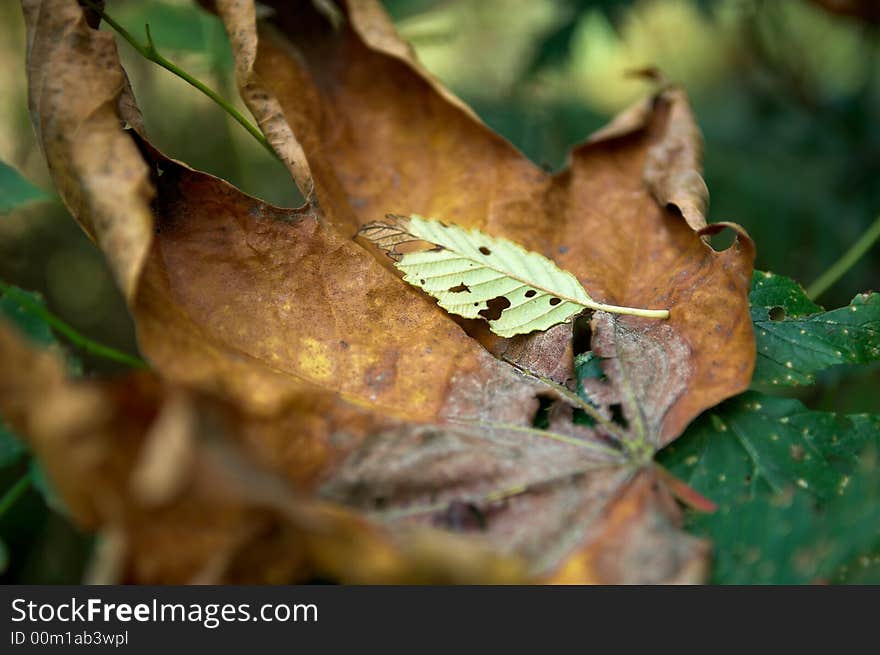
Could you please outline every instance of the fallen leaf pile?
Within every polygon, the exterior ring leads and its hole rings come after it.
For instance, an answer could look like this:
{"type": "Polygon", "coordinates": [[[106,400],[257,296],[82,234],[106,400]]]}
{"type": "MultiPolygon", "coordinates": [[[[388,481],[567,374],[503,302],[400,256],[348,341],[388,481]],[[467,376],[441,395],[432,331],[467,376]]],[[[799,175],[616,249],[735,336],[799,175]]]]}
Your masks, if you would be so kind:
{"type": "Polygon", "coordinates": [[[70,381],[56,356],[35,350],[5,325],[0,333],[0,393],[0,412],[37,452],[75,521],[103,535],[93,579],[146,583],[304,581],[316,576],[347,582],[700,582],[704,577],[710,545],[680,531],[681,513],[669,490],[679,486],[651,460],[702,411],[748,388],[756,359],[748,299],[754,252],[750,238],[734,224],[706,225],[707,192],[699,173],[701,139],[683,91],[666,85],[573,150],[568,168],[553,176],[530,162],[422,69],[376,1],[348,0],[330,17],[311,2],[270,2],[268,16],[258,22],[253,2],[219,0],[209,7],[221,16],[232,43],[241,94],[307,201],[297,210],[274,207],[166,156],[150,144],[111,33],[90,26],[76,0],[25,0],[31,116],[59,193],[71,212],[106,255],[134,316],[141,350],[153,370],[114,381],[70,381]],[[508,339],[491,334],[482,321],[456,319],[401,277],[381,251],[355,237],[360,228],[389,214],[428,216],[511,241],[557,262],[601,303],[670,310],[668,321],[595,312],[589,322],[589,345],[572,337],[588,318],[508,339]],[[589,349],[602,363],[602,374],[575,388],[574,354],[589,349]],[[716,253],[703,237],[727,226],[738,233],[732,247],[716,253]]]}

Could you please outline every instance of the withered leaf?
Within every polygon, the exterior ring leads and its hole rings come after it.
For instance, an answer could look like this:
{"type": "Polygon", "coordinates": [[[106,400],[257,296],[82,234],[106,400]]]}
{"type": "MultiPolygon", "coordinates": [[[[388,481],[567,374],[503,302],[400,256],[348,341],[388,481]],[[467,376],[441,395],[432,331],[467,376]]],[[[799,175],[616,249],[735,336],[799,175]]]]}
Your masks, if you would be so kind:
{"type": "MultiPolygon", "coordinates": [[[[735,225],[738,239],[730,249],[717,254],[699,237],[704,226],[705,188],[696,182],[702,142],[682,90],[667,87],[573,151],[568,169],[556,175],[547,174],[478,120],[424,72],[377,2],[344,2],[346,21],[336,28],[308,2],[268,2],[275,12],[259,27],[240,2],[215,3],[237,48],[237,56],[252,63],[239,84],[263,90],[262,100],[248,104],[258,117],[279,106],[308,159],[317,196],[330,222],[348,234],[388,213],[436,216],[462,227],[474,227],[543,254],[574,275],[590,293],[618,306],[670,308],[670,324],[690,350],[688,391],[669,409],[663,440],[673,439],[698,412],[747,387],[754,361],[754,339],[748,318],[747,294],[754,251],[750,239],[735,225]]],[[[504,351],[507,345],[490,336],[483,339],[494,353],[504,351]]],[[[482,327],[466,326],[479,337],[482,327]]]]}
{"type": "MultiPolygon", "coordinates": [[[[237,571],[205,578],[248,579],[276,562],[286,580],[309,568],[290,563],[294,545],[326,534],[320,521],[279,528],[273,517],[255,533],[241,527],[252,507],[239,501],[218,504],[191,489],[178,504],[180,471],[198,468],[203,458],[181,416],[201,417],[199,406],[161,404],[167,389],[212,399],[218,428],[250,464],[231,475],[248,481],[253,471],[303,495],[293,505],[344,517],[327,530],[350,538],[323,540],[320,551],[351,580],[379,578],[378,561],[389,561],[388,581],[401,580],[400,562],[428,562],[387,552],[355,563],[355,553],[375,546],[375,524],[314,499],[314,494],[353,506],[407,534],[413,523],[477,534],[471,538],[525,558],[529,576],[560,582],[664,582],[701,580],[707,546],[679,532],[680,514],[650,458],[704,409],[746,388],[755,362],[747,299],[754,247],[740,228],[734,246],[719,254],[703,241],[705,191],[698,183],[699,137],[681,90],[664,88],[641,110],[574,150],[569,169],[552,177],[527,160],[422,70],[377,2],[345,2],[340,24],[333,24],[309,2],[270,3],[276,11],[258,27],[251,2],[216,2],[232,41],[243,96],[309,202],[295,210],[273,207],[156,152],[144,135],[122,70],[106,35],[89,28],[73,0],[27,0],[33,117],[60,191],[74,215],[108,253],[137,323],[139,344],[162,381],[122,388],[116,402],[94,393],[115,417],[101,434],[153,431],[144,461],[134,467],[131,452],[105,438],[109,460],[129,463],[102,496],[114,502],[136,489],[141,503],[171,504],[168,514],[136,510],[123,521],[94,508],[86,474],[71,478],[54,469],[64,496],[92,509],[80,519],[108,530],[110,544],[127,543],[130,580],[190,580],[193,571],[237,571]],[[638,307],[670,307],[670,321],[594,314],[591,349],[604,361],[605,379],[585,389],[589,404],[561,384],[572,378],[571,331],[554,329],[531,340],[485,339],[473,325],[460,326],[352,239],[359,227],[388,213],[436,215],[516,242],[557,262],[605,302],[638,307]],[[198,550],[179,568],[157,541],[193,538],[202,524],[217,543],[198,550]],[[137,407],[151,397],[152,413],[170,418],[127,426],[111,409],[127,402],[137,407]],[[570,419],[575,408],[594,413],[595,426],[576,426],[570,419]],[[77,133],[94,130],[108,144],[91,150],[77,133]],[[549,404],[547,430],[531,425],[539,408],[549,404]],[[612,421],[614,405],[622,406],[625,426],[612,421]],[[65,99],[48,103],[44,85],[65,99]],[[241,539],[248,543],[248,560],[239,559],[241,539]],[[165,463],[155,452],[179,454],[165,463]],[[123,132],[124,120],[140,135],[123,132]],[[105,191],[117,174],[122,184],[105,191]]],[[[46,459],[57,457],[58,441],[29,426],[46,459]]],[[[462,560],[456,580],[474,574],[462,560]]],[[[258,485],[272,499],[277,485],[258,485]]]]}
{"type": "Polygon", "coordinates": [[[497,555],[481,545],[430,530],[416,530],[393,537],[353,513],[303,495],[286,480],[261,466],[243,449],[238,412],[222,399],[164,384],[148,372],[105,383],[66,380],[63,360],[56,354],[36,349],[0,318],[0,359],[9,366],[0,367],[0,411],[15,429],[28,436],[75,519],[85,527],[100,530],[102,541],[92,565],[92,582],[191,583],[245,582],[288,583],[316,576],[354,583],[522,582],[526,571],[518,560],[497,555]],[[18,371],[31,371],[24,380],[18,371]]]}
{"type": "Polygon", "coordinates": [[[120,287],[127,296],[133,295],[139,274],[149,248],[152,221],[147,203],[153,195],[146,165],[132,142],[120,128],[120,120],[136,127],[142,127],[142,119],[133,99],[125,71],[118,65],[118,55],[113,35],[89,28],[84,10],[74,1],[21,0],[28,33],[27,64],[30,115],[58,192],[70,211],[106,254],[120,287]]]}

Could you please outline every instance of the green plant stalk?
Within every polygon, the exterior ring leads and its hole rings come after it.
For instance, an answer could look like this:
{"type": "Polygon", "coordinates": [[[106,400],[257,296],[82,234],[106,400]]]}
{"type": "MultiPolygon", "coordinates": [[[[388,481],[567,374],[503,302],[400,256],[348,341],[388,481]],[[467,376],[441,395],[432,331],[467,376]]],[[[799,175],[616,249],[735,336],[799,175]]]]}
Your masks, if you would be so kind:
{"type": "Polygon", "coordinates": [[[141,43],[129,32],[90,0],[86,0],[87,4],[100,15],[102,19],[130,44],[136,51],[146,59],[153,62],[182,79],[200,91],[212,100],[252,135],[275,159],[279,157],[260,130],[238,111],[235,107],[216,92],[199,80],[160,54],[154,44],[150,31],[149,24],[145,25],[147,44],[141,43]]]}
{"type": "Polygon", "coordinates": [[[26,491],[32,481],[32,474],[30,472],[26,473],[10,488],[6,492],[0,499],[0,518],[13,506],[26,491]]]}
{"type": "Polygon", "coordinates": [[[814,300],[823,294],[854,266],[861,257],[865,255],[880,237],[880,215],[872,224],[846,252],[830,267],[822,274],[807,288],[806,293],[809,298],[814,300]]]}
{"type": "Polygon", "coordinates": [[[52,328],[62,335],[75,346],[91,354],[129,366],[137,368],[148,368],[147,363],[140,359],[94,341],[85,336],[39,305],[33,302],[24,294],[17,289],[0,281],[0,292],[13,298],[18,304],[28,312],[44,321],[52,328]]]}

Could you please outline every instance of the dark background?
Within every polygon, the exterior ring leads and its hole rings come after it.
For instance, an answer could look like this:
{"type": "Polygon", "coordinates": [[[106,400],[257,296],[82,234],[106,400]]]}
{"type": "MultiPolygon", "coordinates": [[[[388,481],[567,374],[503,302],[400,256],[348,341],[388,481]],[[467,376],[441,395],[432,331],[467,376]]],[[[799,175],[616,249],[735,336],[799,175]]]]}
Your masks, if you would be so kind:
{"type": "MultiPolygon", "coordinates": [[[[428,68],[475,108],[481,117],[538,163],[553,169],[563,166],[567,150],[649,88],[625,72],[651,65],[687,87],[706,141],[705,175],[712,197],[709,219],[735,221],[746,227],[758,245],[757,267],[793,277],[807,286],[857,239],[880,212],[880,28],[864,18],[836,15],[807,0],[386,0],[385,4],[428,68]]],[[[0,217],[0,280],[42,293],[52,311],[95,340],[136,353],[132,324],[104,261],[59,202],[38,202],[0,217]]],[[[173,75],[140,58],[126,43],[119,46],[153,142],[170,156],[227,179],[245,191],[281,205],[296,205],[299,199],[290,175],[216,105],[173,75]]],[[[230,51],[220,22],[185,0],[108,0],[107,12],[140,38],[147,22],[162,53],[237,103],[230,51]]],[[[0,535],[10,557],[2,581],[75,582],[80,579],[91,544],[31,490],[0,518],[0,535]]],[[[27,116],[24,25],[17,3],[0,4],[0,157],[31,180],[48,191],[52,185],[27,116]]],[[[811,408],[851,412],[880,411],[880,366],[834,368],[813,387],[795,392],[811,408]]],[[[847,304],[856,292],[880,288],[880,259],[875,248],[818,301],[828,308],[847,304]]],[[[84,357],[86,373],[113,373],[115,364],[84,357]]],[[[0,489],[7,489],[21,471],[0,471],[0,489]]]]}

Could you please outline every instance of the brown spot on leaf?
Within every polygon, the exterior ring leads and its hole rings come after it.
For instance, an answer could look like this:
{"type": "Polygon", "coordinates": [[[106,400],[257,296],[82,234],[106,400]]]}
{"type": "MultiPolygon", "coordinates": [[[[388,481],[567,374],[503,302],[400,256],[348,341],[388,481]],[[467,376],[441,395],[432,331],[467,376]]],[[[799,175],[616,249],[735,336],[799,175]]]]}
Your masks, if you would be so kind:
{"type": "Polygon", "coordinates": [[[455,286],[448,289],[449,292],[455,293],[470,292],[470,288],[463,282],[455,286]]]}
{"type": "Polygon", "coordinates": [[[480,246],[479,251],[480,253],[487,256],[491,254],[491,250],[484,246],[480,246]]]}
{"type": "Polygon", "coordinates": [[[554,297],[549,300],[549,303],[552,307],[561,303],[561,299],[557,297],[554,297]]]}
{"type": "Polygon", "coordinates": [[[487,301],[487,308],[480,311],[478,314],[487,320],[492,321],[497,320],[501,315],[504,310],[510,307],[511,303],[505,296],[500,296],[487,301]]]}

